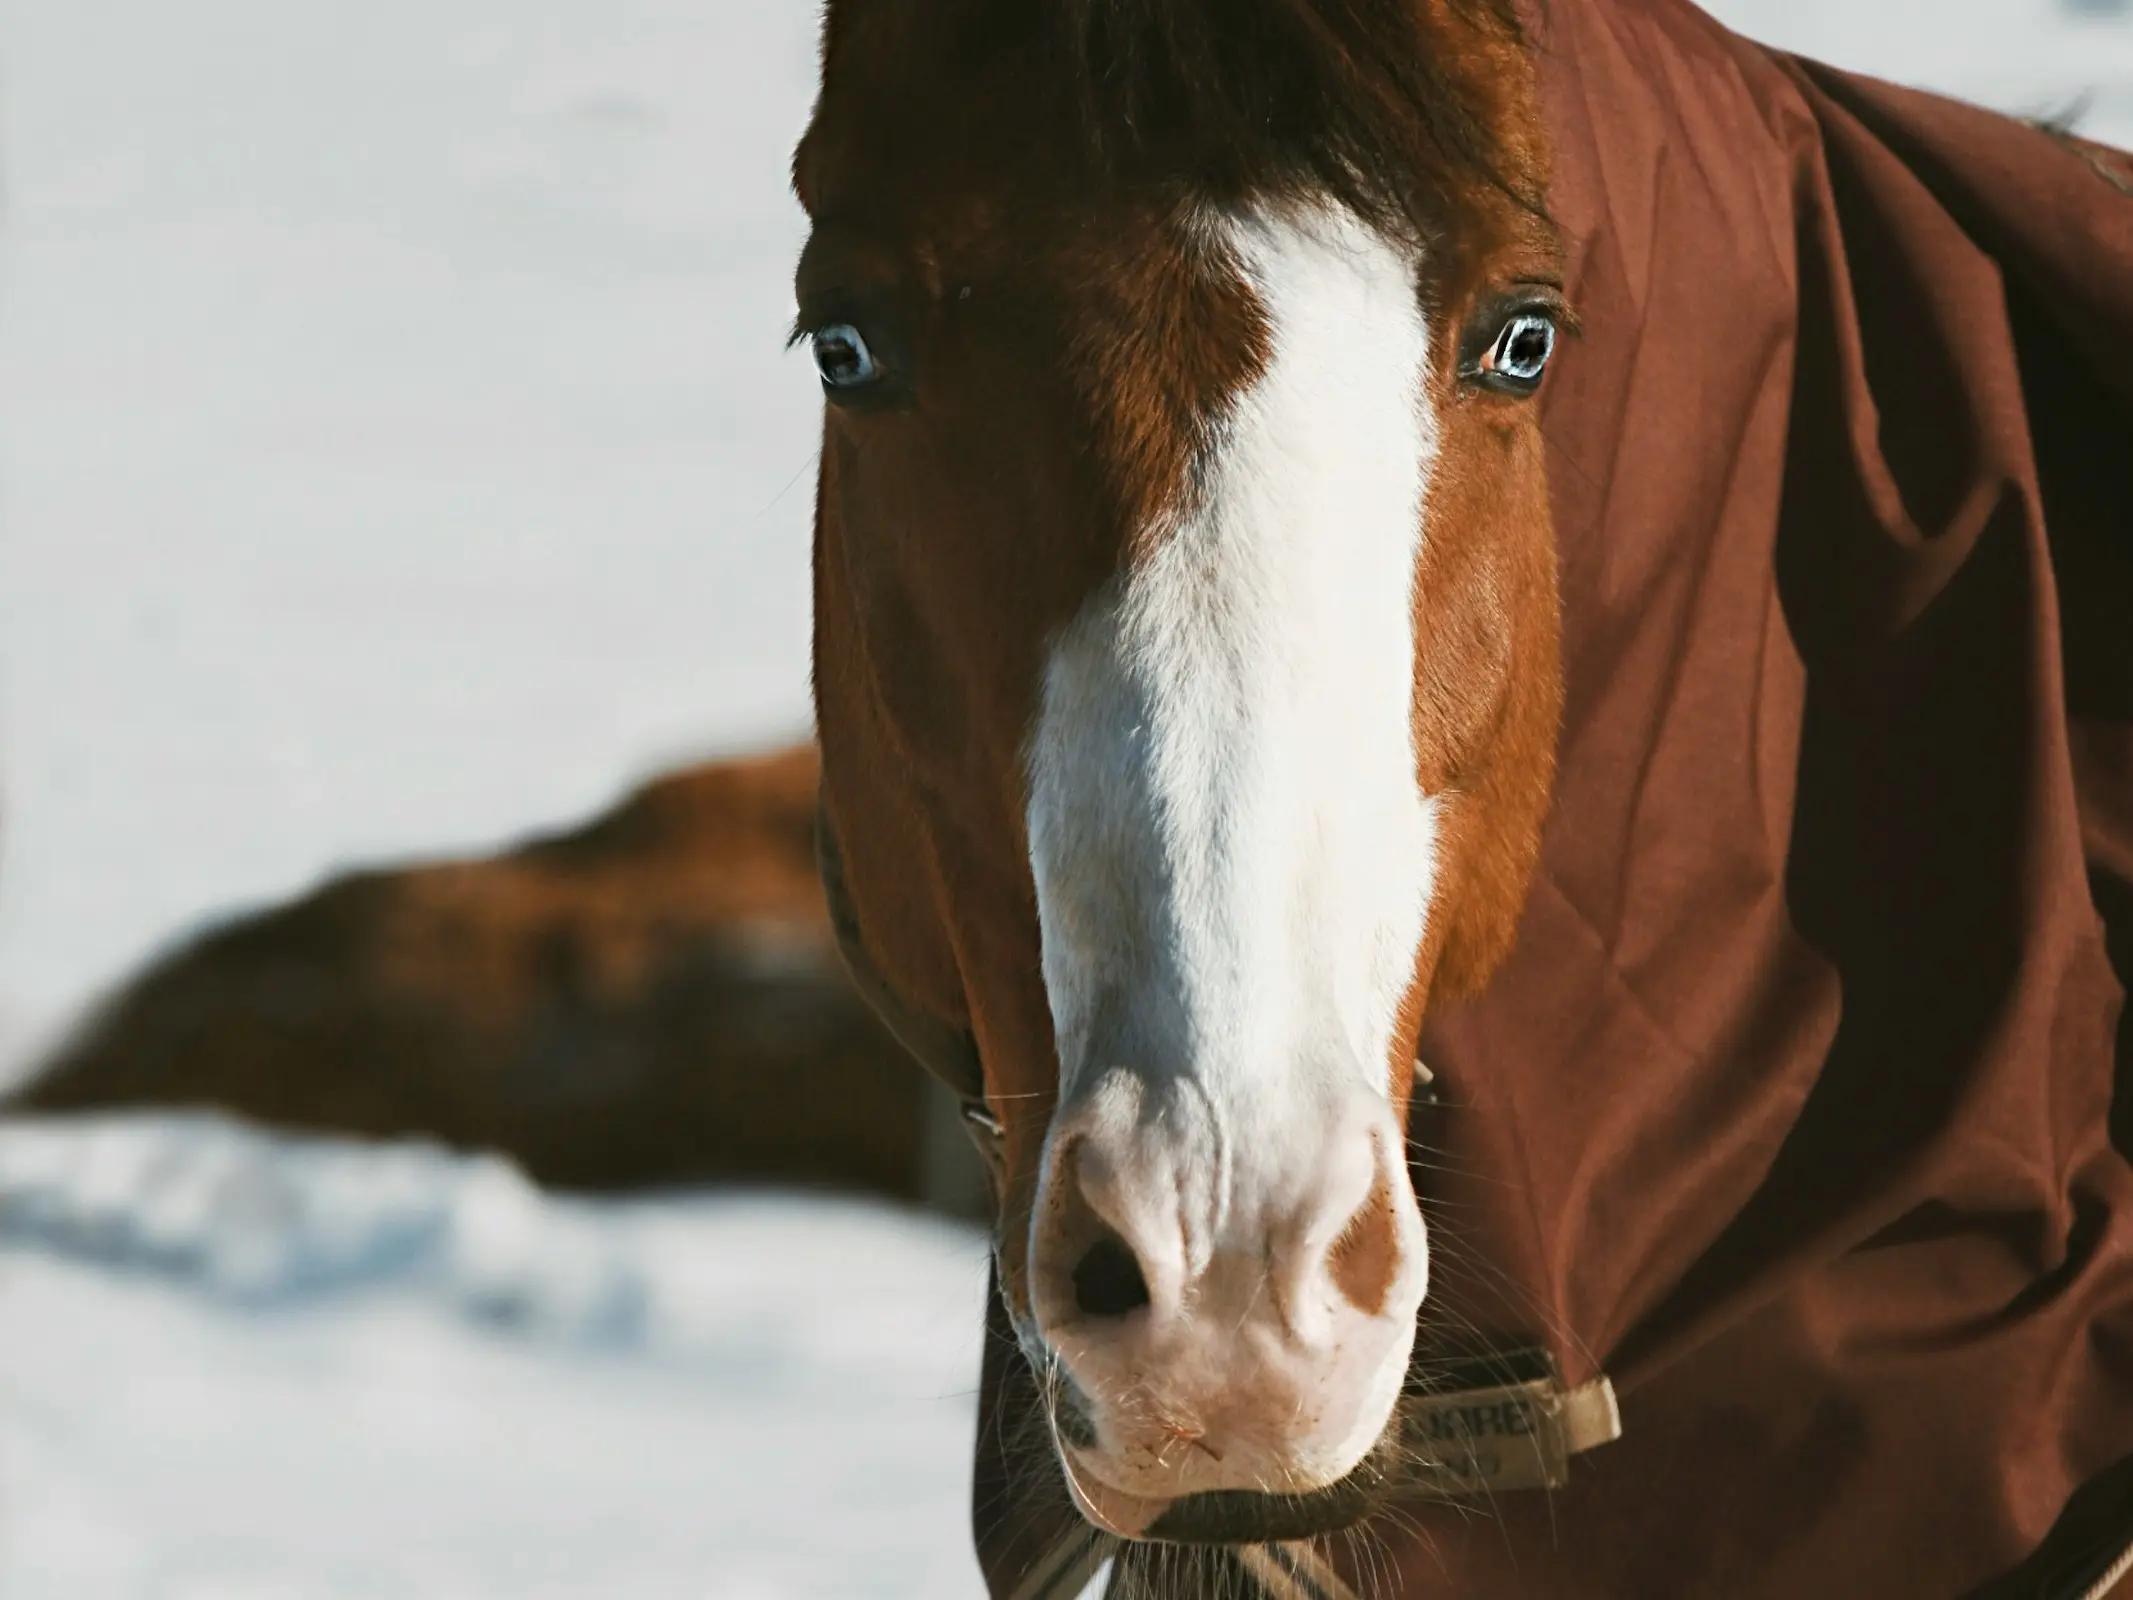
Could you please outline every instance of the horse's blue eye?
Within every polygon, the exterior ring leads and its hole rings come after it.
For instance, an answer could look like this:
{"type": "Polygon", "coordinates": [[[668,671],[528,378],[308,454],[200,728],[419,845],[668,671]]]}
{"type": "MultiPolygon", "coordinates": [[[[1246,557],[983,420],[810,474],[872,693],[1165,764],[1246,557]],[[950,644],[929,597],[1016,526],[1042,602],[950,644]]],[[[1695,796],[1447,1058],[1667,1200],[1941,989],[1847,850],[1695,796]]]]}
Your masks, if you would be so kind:
{"type": "Polygon", "coordinates": [[[823,383],[833,389],[847,390],[867,386],[879,377],[879,368],[864,338],[856,328],[848,324],[833,324],[817,330],[811,340],[815,361],[823,383]]]}
{"type": "Polygon", "coordinates": [[[1531,387],[1539,382],[1552,356],[1556,338],[1556,329],[1552,318],[1537,312],[1525,312],[1515,316],[1507,322],[1481,364],[1483,372],[1512,384],[1531,387]]]}

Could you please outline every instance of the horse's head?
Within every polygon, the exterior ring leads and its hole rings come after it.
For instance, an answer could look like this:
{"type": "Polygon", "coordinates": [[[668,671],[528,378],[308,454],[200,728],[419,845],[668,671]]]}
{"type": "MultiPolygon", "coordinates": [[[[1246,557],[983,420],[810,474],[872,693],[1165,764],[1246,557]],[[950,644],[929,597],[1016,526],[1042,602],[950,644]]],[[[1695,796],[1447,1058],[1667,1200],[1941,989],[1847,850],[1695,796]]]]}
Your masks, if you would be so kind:
{"type": "Polygon", "coordinates": [[[1003,1294],[1046,1389],[1066,1474],[1089,1517],[1126,1535],[1243,1537],[1346,1517],[1399,1401],[1428,1269],[1403,1132],[1424,1003],[1478,983],[1509,944],[1548,797],[1559,699],[1554,562],[1534,395],[1563,313],[1532,72],[1506,0],[829,0],[820,102],[794,168],[814,228],[798,271],[799,314],[826,387],[816,550],[816,699],[841,897],[894,1006],[972,1038],[1000,1136],[998,1257],[1003,1294]]]}

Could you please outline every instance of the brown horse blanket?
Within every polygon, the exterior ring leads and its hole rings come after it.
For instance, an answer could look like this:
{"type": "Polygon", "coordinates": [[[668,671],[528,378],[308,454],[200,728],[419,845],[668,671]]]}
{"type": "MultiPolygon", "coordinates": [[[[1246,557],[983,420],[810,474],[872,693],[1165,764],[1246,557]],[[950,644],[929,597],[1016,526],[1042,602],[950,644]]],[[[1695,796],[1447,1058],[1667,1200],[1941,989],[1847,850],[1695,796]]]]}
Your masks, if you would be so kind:
{"type": "MultiPolygon", "coordinates": [[[[2133,160],[2048,131],[1778,54],[1737,38],[1680,0],[1556,0],[1535,24],[1582,341],[1565,352],[1545,403],[1565,608],[1568,696],[1557,807],[1515,958],[1482,1000],[1435,1018],[1425,1046],[1446,1101],[1415,1170],[1433,1225],[1435,1286],[1425,1314],[1547,1344],[1573,1383],[1605,1370],[1621,1396],[1623,1439],[1576,1460],[1568,1487],[1456,1504],[1409,1503],[1317,1557],[1355,1591],[1504,1600],[2077,1600],[2105,1586],[2133,1531],[2133,1032],[2120,1019],[2133,927],[2133,160]]],[[[1020,1421],[1028,1377],[995,1321],[974,1491],[979,1550],[995,1594],[1039,1593],[1081,1535],[1020,1421]]],[[[1232,1561],[1233,1592],[1320,1593],[1275,1550],[1232,1561]]],[[[1137,1592],[1196,1593],[1208,1584],[1143,1552],[1137,1592]]]]}

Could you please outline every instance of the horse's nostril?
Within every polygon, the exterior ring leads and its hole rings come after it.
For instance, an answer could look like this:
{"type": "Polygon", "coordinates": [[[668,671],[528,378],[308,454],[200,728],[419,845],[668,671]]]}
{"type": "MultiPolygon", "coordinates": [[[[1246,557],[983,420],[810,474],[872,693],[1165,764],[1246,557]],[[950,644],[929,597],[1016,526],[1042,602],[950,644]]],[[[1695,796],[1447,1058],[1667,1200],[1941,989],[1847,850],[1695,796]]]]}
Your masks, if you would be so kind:
{"type": "Polygon", "coordinates": [[[1145,1280],[1132,1251],[1116,1236],[1106,1236],[1090,1247],[1072,1273],[1077,1309],[1084,1315],[1099,1317],[1122,1317],[1149,1304],[1150,1297],[1145,1280]]]}

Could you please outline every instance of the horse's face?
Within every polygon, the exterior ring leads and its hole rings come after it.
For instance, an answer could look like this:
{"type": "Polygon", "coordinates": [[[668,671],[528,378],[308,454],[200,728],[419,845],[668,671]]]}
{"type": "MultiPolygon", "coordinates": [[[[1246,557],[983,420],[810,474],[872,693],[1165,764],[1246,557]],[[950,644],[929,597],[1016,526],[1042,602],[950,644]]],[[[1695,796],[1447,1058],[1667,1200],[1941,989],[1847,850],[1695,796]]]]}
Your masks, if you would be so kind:
{"type": "MultiPolygon", "coordinates": [[[[1551,231],[1486,176],[1438,175],[1436,210],[1412,229],[1315,191],[1271,153],[1209,170],[1187,136],[1112,160],[1087,125],[1091,81],[1057,84],[1060,35],[991,0],[832,3],[820,104],[794,170],[814,224],[796,290],[826,389],[816,549],[816,684],[826,807],[861,938],[900,1005],[972,1032],[1001,1131],[999,1267],[1008,1306],[1047,1387],[1061,1459],[1085,1513],[1122,1534],[1242,1536],[1353,1513],[1353,1478],[1390,1431],[1429,1274],[1402,1130],[1425,1000],[1478,981],[1508,944],[1550,785],[1557,688],[1553,552],[1532,398],[1560,311],[1551,231]]],[[[1510,188],[1537,194],[1546,183],[1524,51],[1501,30],[1391,5],[1396,43],[1443,51],[1510,188]]],[[[1063,0],[1081,50],[1133,49],[1133,17],[1221,34],[1248,1],[1063,0]]]]}

